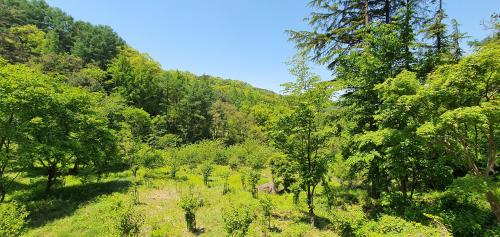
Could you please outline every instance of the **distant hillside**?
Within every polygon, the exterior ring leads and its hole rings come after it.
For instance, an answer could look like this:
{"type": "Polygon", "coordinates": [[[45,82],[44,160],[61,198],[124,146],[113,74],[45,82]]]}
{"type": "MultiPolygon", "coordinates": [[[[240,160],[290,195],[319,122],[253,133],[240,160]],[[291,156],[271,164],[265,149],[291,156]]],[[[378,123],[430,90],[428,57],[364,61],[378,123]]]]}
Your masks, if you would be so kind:
{"type": "Polygon", "coordinates": [[[74,19],[59,9],[51,7],[42,0],[0,0],[0,56],[11,64],[22,64],[59,80],[70,86],[82,88],[90,92],[105,94],[105,101],[114,101],[114,110],[128,106],[142,110],[152,118],[153,128],[146,132],[148,136],[162,136],[166,134],[175,134],[185,142],[194,142],[209,138],[220,138],[231,144],[245,139],[247,132],[236,131],[240,134],[237,138],[227,134],[228,126],[232,126],[237,130],[251,130],[260,131],[258,137],[266,137],[262,132],[271,113],[279,111],[278,107],[284,104],[280,95],[267,90],[256,88],[247,83],[235,80],[228,80],[206,75],[198,76],[191,73],[171,70],[165,72],[159,63],[146,54],[140,53],[129,45],[108,26],[92,24],[74,19]],[[225,127],[221,133],[219,126],[225,127]]]}

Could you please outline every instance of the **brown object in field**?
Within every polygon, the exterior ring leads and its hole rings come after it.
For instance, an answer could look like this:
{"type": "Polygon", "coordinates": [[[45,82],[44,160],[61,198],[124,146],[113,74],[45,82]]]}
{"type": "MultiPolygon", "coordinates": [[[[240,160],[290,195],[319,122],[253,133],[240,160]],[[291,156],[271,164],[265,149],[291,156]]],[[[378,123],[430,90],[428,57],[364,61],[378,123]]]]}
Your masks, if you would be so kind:
{"type": "Polygon", "coordinates": [[[258,186],[258,190],[261,191],[271,194],[276,194],[277,192],[277,190],[274,184],[275,183],[271,181],[271,182],[258,186]]]}

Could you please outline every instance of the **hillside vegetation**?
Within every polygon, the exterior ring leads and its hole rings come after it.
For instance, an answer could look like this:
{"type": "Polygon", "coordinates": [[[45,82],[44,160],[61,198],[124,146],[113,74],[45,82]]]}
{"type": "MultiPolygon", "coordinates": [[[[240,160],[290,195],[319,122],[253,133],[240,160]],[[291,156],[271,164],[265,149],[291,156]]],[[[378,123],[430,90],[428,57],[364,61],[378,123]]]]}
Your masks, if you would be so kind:
{"type": "Polygon", "coordinates": [[[456,21],[448,21],[440,1],[410,0],[401,1],[311,0],[310,31],[289,31],[290,39],[297,44],[298,53],[289,61],[291,82],[284,84],[282,94],[254,87],[244,82],[174,70],[166,70],[149,56],[136,50],[109,27],[75,20],[70,16],[40,0],[0,0],[0,236],[351,236],[500,236],[499,128],[500,116],[500,26],[498,14],[493,16],[490,25],[493,34],[481,41],[471,42],[472,52],[465,56],[460,44],[465,36],[456,21]],[[333,76],[323,80],[310,71],[309,61],[328,66],[333,76]]]}

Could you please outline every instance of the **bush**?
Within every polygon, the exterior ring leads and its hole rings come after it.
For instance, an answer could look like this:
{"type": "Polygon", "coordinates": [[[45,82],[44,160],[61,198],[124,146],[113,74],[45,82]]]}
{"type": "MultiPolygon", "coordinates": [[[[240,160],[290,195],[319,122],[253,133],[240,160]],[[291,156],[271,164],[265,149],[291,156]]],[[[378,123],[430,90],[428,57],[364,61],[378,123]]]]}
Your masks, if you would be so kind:
{"type": "Polygon", "coordinates": [[[331,217],[333,227],[336,232],[340,233],[344,236],[353,236],[355,231],[361,227],[367,220],[367,218],[360,205],[347,205],[341,209],[336,209],[332,211],[332,219],[331,217]]]}
{"type": "Polygon", "coordinates": [[[188,165],[192,168],[194,168],[198,165],[204,162],[211,162],[216,164],[223,165],[226,163],[225,150],[224,145],[220,141],[216,140],[207,140],[194,144],[186,145],[180,148],[177,154],[178,158],[182,160],[182,164],[188,165]]]}
{"type": "Polygon", "coordinates": [[[210,178],[211,174],[213,170],[213,165],[209,162],[204,162],[204,163],[200,165],[200,171],[202,175],[204,184],[208,187],[209,186],[210,178]]]}
{"type": "Polygon", "coordinates": [[[185,215],[185,219],[187,226],[187,230],[191,232],[197,231],[196,230],[196,212],[199,208],[203,206],[203,200],[199,197],[195,195],[190,191],[187,194],[182,196],[179,204],[184,211],[185,215]]]}
{"type": "Polygon", "coordinates": [[[24,206],[20,205],[15,202],[8,203],[0,203],[0,236],[7,237],[12,237],[20,235],[26,223],[26,219],[29,214],[26,210],[24,206]]]}
{"type": "Polygon", "coordinates": [[[356,230],[356,234],[360,236],[368,236],[366,237],[375,236],[425,236],[429,237],[434,236],[447,236],[447,230],[441,230],[435,227],[431,227],[425,226],[419,223],[413,222],[409,222],[401,218],[387,215],[382,215],[378,221],[374,220],[369,221],[360,229],[356,230]]]}
{"type": "Polygon", "coordinates": [[[230,172],[231,171],[225,170],[223,171],[222,171],[220,175],[223,181],[223,189],[222,194],[224,195],[230,192],[229,182],[230,172]]]}
{"type": "Polygon", "coordinates": [[[222,217],[225,225],[225,229],[229,236],[236,236],[241,237],[246,236],[248,231],[249,227],[253,220],[253,218],[250,212],[250,207],[245,205],[233,205],[223,209],[222,212],[222,217]]]}
{"type": "Polygon", "coordinates": [[[133,208],[133,206],[128,206],[124,208],[123,208],[119,214],[118,218],[118,222],[116,227],[118,231],[120,236],[126,237],[133,236],[139,236],[141,227],[144,223],[144,217],[133,208]]]}
{"type": "Polygon", "coordinates": [[[227,150],[227,155],[229,164],[232,169],[236,169],[245,166],[250,167],[254,169],[262,169],[268,163],[268,159],[275,153],[275,150],[270,147],[263,144],[258,141],[249,139],[244,142],[244,143],[231,146],[227,150]]]}
{"type": "Polygon", "coordinates": [[[271,221],[272,211],[274,207],[274,205],[271,199],[267,196],[265,196],[259,200],[259,203],[262,211],[264,223],[267,229],[270,230],[271,228],[271,221]]]}
{"type": "Polygon", "coordinates": [[[410,211],[405,211],[405,216],[411,216],[415,221],[423,222],[428,219],[426,213],[431,214],[440,218],[445,226],[452,232],[454,236],[490,236],[498,227],[495,216],[491,211],[489,204],[486,199],[485,194],[486,190],[500,190],[499,185],[491,180],[486,180],[482,178],[468,175],[464,177],[458,178],[443,192],[431,192],[417,198],[415,207],[410,211]]]}
{"type": "Polygon", "coordinates": [[[247,178],[247,182],[249,186],[250,192],[251,192],[253,197],[256,198],[257,198],[258,191],[257,189],[257,185],[260,179],[261,175],[259,170],[252,170],[248,173],[247,178]]]}

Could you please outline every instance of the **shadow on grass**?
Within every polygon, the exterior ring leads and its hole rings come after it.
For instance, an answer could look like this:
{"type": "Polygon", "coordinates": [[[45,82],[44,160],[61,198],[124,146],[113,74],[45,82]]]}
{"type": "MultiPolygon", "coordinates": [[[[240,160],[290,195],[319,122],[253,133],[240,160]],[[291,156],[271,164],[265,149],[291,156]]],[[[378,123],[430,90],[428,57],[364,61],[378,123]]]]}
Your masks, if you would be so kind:
{"type": "MultiPolygon", "coordinates": [[[[322,230],[327,229],[331,226],[332,223],[331,222],[328,218],[322,217],[315,215],[315,227],[322,230]]],[[[299,222],[307,224],[310,224],[310,220],[309,215],[307,212],[301,211],[303,215],[304,216],[299,219],[299,222]]]]}
{"type": "Polygon", "coordinates": [[[50,194],[46,194],[43,190],[38,190],[33,193],[30,198],[27,207],[30,212],[29,220],[31,227],[36,228],[54,220],[68,216],[75,212],[78,208],[99,196],[116,192],[126,192],[131,183],[126,180],[116,180],[112,181],[99,183],[93,183],[57,188],[53,189],[50,194]]]}
{"type": "Polygon", "coordinates": [[[196,234],[194,235],[198,236],[202,234],[205,233],[205,228],[199,227],[201,228],[196,228],[195,232],[192,234],[196,234]]]}
{"type": "Polygon", "coordinates": [[[281,229],[275,226],[272,226],[270,229],[271,232],[276,233],[280,233],[283,231],[281,229]]]}

